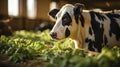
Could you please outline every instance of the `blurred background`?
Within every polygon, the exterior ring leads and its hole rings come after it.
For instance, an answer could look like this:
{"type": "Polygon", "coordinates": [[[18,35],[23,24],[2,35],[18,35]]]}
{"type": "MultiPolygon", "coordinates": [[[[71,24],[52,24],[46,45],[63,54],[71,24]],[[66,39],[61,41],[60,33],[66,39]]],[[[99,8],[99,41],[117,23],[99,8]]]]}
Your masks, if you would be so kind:
{"type": "Polygon", "coordinates": [[[17,30],[40,30],[42,31],[46,29],[51,29],[53,27],[54,23],[54,21],[52,21],[48,15],[48,12],[53,9],[56,8],[61,8],[64,4],[68,3],[72,4],[79,3],[83,3],[85,5],[86,9],[100,9],[106,11],[110,10],[119,9],[120,7],[120,0],[0,0],[0,35],[4,34],[8,36],[12,34],[12,32],[16,31],[17,30]]]}

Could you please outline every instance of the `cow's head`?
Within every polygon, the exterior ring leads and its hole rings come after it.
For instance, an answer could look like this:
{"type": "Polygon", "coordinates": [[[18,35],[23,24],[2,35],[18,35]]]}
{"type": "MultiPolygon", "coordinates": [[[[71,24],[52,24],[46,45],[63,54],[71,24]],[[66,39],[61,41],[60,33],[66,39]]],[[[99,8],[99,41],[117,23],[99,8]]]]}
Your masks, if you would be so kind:
{"type": "Polygon", "coordinates": [[[77,34],[75,34],[77,31],[77,24],[79,23],[76,23],[75,16],[76,15],[77,15],[82,12],[83,4],[82,4],[76,3],[78,4],[74,4],[76,5],[74,6],[70,4],[67,4],[63,6],[60,10],[58,9],[54,9],[49,12],[49,14],[52,18],[56,19],[56,23],[53,28],[51,32],[50,33],[51,37],[55,39],[59,39],[57,40],[62,39],[67,37],[71,37],[71,38],[77,34]]]}

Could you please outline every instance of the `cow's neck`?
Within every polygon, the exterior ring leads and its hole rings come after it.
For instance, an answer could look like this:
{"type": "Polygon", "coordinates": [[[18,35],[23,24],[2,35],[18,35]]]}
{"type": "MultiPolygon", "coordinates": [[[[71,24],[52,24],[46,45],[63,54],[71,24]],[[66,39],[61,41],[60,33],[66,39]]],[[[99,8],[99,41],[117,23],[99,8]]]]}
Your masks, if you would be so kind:
{"type": "Polygon", "coordinates": [[[82,26],[79,24],[78,25],[78,29],[75,41],[76,41],[75,46],[75,48],[84,48],[84,29],[80,27],[82,26]],[[81,31],[82,31],[82,32],[81,33],[81,31]]]}
{"type": "Polygon", "coordinates": [[[87,12],[83,12],[82,15],[84,19],[85,23],[84,21],[84,28],[82,25],[79,19],[78,27],[77,25],[78,28],[77,29],[77,33],[74,43],[75,41],[75,48],[82,48],[86,49],[87,48],[85,44],[85,37],[88,35],[84,32],[86,32],[86,29],[88,29],[88,25],[90,24],[90,20],[89,13],[87,12]]]}

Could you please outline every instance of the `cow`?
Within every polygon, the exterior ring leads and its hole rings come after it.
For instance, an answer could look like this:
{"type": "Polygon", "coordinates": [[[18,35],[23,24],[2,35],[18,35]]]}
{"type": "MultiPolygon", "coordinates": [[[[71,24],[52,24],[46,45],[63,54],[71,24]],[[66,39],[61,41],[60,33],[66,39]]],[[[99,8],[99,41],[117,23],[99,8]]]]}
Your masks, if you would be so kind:
{"type": "Polygon", "coordinates": [[[91,51],[100,52],[103,47],[111,48],[116,45],[120,47],[120,10],[106,11],[98,12],[100,11],[89,10],[85,10],[84,8],[84,4],[78,3],[74,4],[76,5],[69,4],[65,4],[61,9],[54,9],[49,12],[49,15],[56,20],[56,22],[53,28],[50,33],[50,36],[54,39],[58,40],[66,38],[72,38],[75,43],[75,48],[80,48],[91,51]]]}

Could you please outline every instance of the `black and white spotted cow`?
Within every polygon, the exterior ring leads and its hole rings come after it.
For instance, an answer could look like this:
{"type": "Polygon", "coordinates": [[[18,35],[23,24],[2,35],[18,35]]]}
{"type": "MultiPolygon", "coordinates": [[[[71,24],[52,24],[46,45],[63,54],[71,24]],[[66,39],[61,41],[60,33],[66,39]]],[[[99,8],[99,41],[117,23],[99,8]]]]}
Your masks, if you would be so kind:
{"type": "Polygon", "coordinates": [[[82,48],[87,49],[91,51],[95,51],[100,52],[102,47],[108,47],[110,48],[114,46],[115,45],[120,46],[120,10],[109,11],[103,12],[97,12],[90,10],[83,10],[84,6],[83,4],[78,3],[74,5],[68,4],[64,5],[60,10],[58,9],[54,9],[49,12],[49,15],[55,19],[56,19],[56,23],[53,28],[51,32],[50,33],[51,37],[58,40],[69,37],[75,41],[75,48],[82,48]]]}

